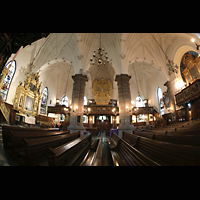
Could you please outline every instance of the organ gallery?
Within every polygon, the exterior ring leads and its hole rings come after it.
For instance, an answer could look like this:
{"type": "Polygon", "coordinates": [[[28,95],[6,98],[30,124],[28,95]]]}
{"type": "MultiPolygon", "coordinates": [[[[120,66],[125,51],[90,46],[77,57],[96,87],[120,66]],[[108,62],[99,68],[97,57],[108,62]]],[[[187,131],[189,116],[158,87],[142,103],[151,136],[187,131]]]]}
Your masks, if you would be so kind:
{"type": "Polygon", "coordinates": [[[13,162],[12,164],[8,163],[5,154],[1,154],[5,158],[0,165],[38,165],[101,166],[116,166],[151,165],[155,166],[170,165],[200,165],[198,158],[198,151],[200,138],[199,134],[200,102],[200,64],[199,57],[200,33],[0,33],[0,42],[4,45],[0,49],[0,67],[1,71],[0,84],[1,91],[0,98],[0,124],[2,137],[1,144],[2,152],[7,152],[13,162]],[[182,145],[189,145],[187,154],[182,145]],[[166,148],[169,155],[160,150],[166,148]],[[178,160],[180,156],[184,156],[183,160],[178,160]],[[170,156],[170,152],[178,157],[170,156]],[[178,151],[186,153],[179,154],[178,151]]]}

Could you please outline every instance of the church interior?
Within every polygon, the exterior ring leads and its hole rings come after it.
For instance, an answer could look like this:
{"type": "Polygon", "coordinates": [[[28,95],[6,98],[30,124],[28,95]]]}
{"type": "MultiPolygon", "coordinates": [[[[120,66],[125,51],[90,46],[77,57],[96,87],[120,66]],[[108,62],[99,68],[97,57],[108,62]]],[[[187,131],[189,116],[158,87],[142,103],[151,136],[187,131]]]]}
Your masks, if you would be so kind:
{"type": "Polygon", "coordinates": [[[0,68],[1,72],[0,83],[0,166],[200,166],[200,33],[0,33],[0,68]]]}

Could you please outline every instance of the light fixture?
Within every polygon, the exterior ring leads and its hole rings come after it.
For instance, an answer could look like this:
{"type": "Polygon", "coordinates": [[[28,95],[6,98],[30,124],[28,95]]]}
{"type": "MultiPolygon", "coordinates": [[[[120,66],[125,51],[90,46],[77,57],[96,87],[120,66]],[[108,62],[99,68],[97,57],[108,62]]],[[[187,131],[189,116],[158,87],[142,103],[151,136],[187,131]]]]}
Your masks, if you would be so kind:
{"type": "Polygon", "coordinates": [[[59,104],[60,102],[60,100],[58,99],[56,99],[56,104],[59,104]]]}
{"type": "Polygon", "coordinates": [[[109,59],[108,58],[107,52],[103,50],[105,49],[101,47],[101,32],[100,34],[100,44],[98,49],[96,50],[94,50],[93,58],[90,59],[91,65],[93,65],[97,64],[99,66],[103,64],[105,66],[106,63],[110,63],[109,59]]]}
{"type": "Polygon", "coordinates": [[[168,57],[161,46],[153,35],[150,33],[151,35],[157,43],[162,51],[164,53],[167,60],[168,61],[166,65],[168,66],[168,74],[171,75],[172,73],[176,73],[177,75],[178,71],[178,65],[176,64],[168,58],[168,57]]]}
{"type": "MultiPolygon", "coordinates": [[[[197,51],[198,50],[200,50],[200,45],[196,44],[197,51]]],[[[193,39],[192,37],[191,42],[193,42],[194,44],[195,40],[194,37],[193,39]]]]}

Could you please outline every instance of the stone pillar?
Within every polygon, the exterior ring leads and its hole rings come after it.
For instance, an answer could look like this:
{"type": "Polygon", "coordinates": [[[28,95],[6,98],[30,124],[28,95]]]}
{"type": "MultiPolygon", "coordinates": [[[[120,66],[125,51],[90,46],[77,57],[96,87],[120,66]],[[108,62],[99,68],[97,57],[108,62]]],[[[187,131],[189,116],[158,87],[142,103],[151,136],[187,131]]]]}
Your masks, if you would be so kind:
{"type": "Polygon", "coordinates": [[[168,81],[163,85],[167,87],[167,89],[169,97],[170,102],[170,106],[172,109],[172,121],[176,121],[176,110],[175,99],[173,89],[172,83],[169,81],[168,81]]]}
{"type": "Polygon", "coordinates": [[[117,81],[118,89],[119,108],[119,114],[120,122],[119,126],[118,131],[119,136],[122,137],[122,131],[125,131],[131,133],[135,128],[131,122],[130,121],[130,115],[132,115],[132,106],[131,101],[130,86],[129,81],[131,77],[127,74],[123,74],[119,75],[116,75],[115,81],[117,81]]]}
{"type": "Polygon", "coordinates": [[[70,114],[70,124],[68,127],[68,128],[70,131],[70,133],[78,131],[81,131],[81,135],[83,135],[85,128],[83,125],[83,121],[84,103],[85,85],[88,80],[86,75],[78,74],[74,74],[76,75],[72,76],[73,80],[74,80],[72,98],[72,106],[70,114]],[[77,123],[77,116],[80,120],[77,123]]]}

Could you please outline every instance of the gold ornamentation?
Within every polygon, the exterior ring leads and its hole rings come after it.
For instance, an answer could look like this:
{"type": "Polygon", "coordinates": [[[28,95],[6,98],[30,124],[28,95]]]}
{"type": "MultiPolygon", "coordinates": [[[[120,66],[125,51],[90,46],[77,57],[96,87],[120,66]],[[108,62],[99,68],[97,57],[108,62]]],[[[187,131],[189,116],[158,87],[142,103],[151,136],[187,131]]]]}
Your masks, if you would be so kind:
{"type": "Polygon", "coordinates": [[[165,108],[168,109],[170,106],[170,101],[168,92],[164,92],[163,94],[163,98],[159,101],[162,101],[163,100],[165,108]]]}
{"type": "Polygon", "coordinates": [[[37,115],[38,111],[38,106],[41,99],[40,89],[41,87],[42,82],[39,83],[39,72],[35,73],[37,74],[32,73],[28,75],[26,79],[23,83],[20,81],[18,86],[16,89],[15,98],[14,96],[13,103],[13,109],[18,110],[20,114],[27,114],[34,117],[37,115]]]}
{"type": "Polygon", "coordinates": [[[186,68],[182,72],[184,76],[187,83],[187,85],[191,84],[195,81],[200,78],[200,57],[195,57],[190,53],[186,54],[183,57],[182,63],[184,64],[186,68]],[[198,77],[196,77],[196,73],[198,72],[199,73],[198,77]]]}
{"type": "Polygon", "coordinates": [[[110,96],[112,93],[112,85],[110,81],[108,80],[103,79],[103,78],[98,81],[99,80],[95,80],[94,84],[93,85],[93,93],[95,96],[95,101],[97,105],[106,105],[108,104],[110,100],[110,96]]]}

